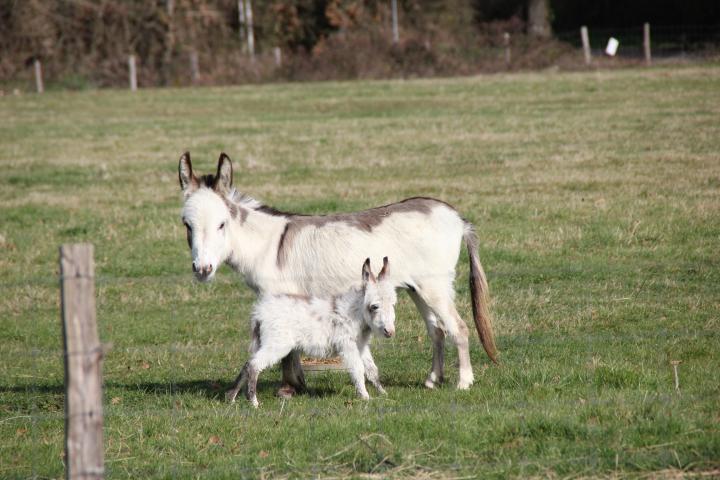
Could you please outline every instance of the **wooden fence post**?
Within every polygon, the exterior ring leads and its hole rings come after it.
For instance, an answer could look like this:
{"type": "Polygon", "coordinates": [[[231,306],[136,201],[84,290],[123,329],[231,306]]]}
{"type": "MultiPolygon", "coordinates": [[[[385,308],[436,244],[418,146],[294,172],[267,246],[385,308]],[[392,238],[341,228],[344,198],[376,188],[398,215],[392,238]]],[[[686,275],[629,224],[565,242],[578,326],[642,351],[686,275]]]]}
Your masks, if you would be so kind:
{"type": "Polygon", "coordinates": [[[399,34],[398,17],[397,0],[391,0],[392,20],[392,27],[393,43],[396,44],[399,42],[399,34]]]}
{"type": "Polygon", "coordinates": [[[191,80],[193,84],[197,84],[200,79],[199,56],[196,50],[192,49],[189,54],[191,75],[191,80]]]}
{"type": "Polygon", "coordinates": [[[102,349],[97,333],[95,303],[93,246],[89,244],[73,244],[60,246],[61,295],[62,321],[65,358],[65,443],[66,479],[100,479],[104,478],[103,439],[102,379],[101,369],[102,349]]]}
{"type": "Polygon", "coordinates": [[[34,71],[36,83],[36,87],[37,93],[44,93],[44,87],[42,75],[42,68],[40,60],[36,58],[34,61],[34,71]]]}
{"type": "Polygon", "coordinates": [[[584,53],[585,63],[588,67],[590,65],[592,60],[590,47],[588,29],[586,26],[581,26],[581,37],[583,48],[584,53]]]}
{"type": "Polygon", "coordinates": [[[137,75],[136,68],[135,55],[130,54],[128,58],[129,76],[129,82],[131,91],[137,91],[137,75]]]}
{"type": "Polygon", "coordinates": [[[282,50],[278,47],[274,47],[273,51],[274,55],[274,59],[275,61],[276,67],[281,67],[282,65],[282,50]]]}
{"type": "Polygon", "coordinates": [[[645,61],[647,66],[651,66],[651,54],[650,31],[650,24],[646,22],[643,27],[643,42],[645,61]]]}
{"type": "Polygon", "coordinates": [[[251,0],[245,0],[245,17],[247,33],[247,45],[248,53],[254,62],[255,57],[254,36],[253,15],[252,6],[251,0]]]}
{"type": "Polygon", "coordinates": [[[506,31],[503,36],[503,38],[505,49],[505,59],[506,67],[510,69],[511,61],[511,53],[510,38],[510,34],[506,31]]]}
{"type": "Polygon", "coordinates": [[[245,30],[246,26],[245,13],[245,5],[244,0],[237,0],[239,30],[238,31],[240,39],[244,50],[246,47],[246,34],[245,30]]]}

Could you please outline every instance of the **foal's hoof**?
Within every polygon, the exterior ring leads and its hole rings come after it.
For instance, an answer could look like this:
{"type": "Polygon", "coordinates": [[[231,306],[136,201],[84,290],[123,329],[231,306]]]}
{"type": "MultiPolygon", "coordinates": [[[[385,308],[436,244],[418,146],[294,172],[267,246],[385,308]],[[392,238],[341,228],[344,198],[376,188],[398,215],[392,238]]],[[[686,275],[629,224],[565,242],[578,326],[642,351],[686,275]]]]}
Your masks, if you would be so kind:
{"type": "Polygon", "coordinates": [[[227,392],[226,391],[225,398],[228,403],[234,403],[237,395],[237,394],[238,393],[231,390],[227,392]]]}
{"type": "Polygon", "coordinates": [[[291,386],[287,385],[289,386],[284,386],[280,388],[277,392],[277,396],[281,398],[288,399],[292,398],[296,393],[297,393],[295,388],[291,386]]]}

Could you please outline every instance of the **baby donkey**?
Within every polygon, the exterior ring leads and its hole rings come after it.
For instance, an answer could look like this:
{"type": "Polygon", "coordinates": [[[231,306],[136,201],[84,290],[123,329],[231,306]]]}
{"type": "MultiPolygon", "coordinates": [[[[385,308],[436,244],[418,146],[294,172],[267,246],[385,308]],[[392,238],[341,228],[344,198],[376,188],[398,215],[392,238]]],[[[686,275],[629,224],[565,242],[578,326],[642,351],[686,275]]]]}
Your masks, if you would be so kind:
{"type": "Polygon", "coordinates": [[[388,278],[388,258],[384,257],[381,270],[376,279],[371,270],[369,257],[364,263],[362,269],[362,285],[330,299],[287,295],[263,295],[255,305],[251,318],[252,332],[251,357],[239,374],[232,389],[227,392],[226,399],[232,403],[247,381],[247,399],[257,408],[256,388],[258,376],[261,371],[274,365],[293,350],[301,350],[314,357],[326,357],[336,353],[341,357],[351,376],[360,397],[367,400],[369,395],[365,386],[365,376],[381,394],[385,393],[379,381],[379,373],[368,346],[372,332],[379,336],[392,337],[395,331],[394,327],[396,295],[394,287],[388,278]]]}

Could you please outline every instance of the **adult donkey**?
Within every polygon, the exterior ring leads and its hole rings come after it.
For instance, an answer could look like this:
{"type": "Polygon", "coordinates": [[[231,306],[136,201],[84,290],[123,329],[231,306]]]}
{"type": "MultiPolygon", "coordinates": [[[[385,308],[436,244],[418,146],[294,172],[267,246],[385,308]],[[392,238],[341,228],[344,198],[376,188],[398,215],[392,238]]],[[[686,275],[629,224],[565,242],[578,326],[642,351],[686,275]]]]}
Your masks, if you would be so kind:
{"type": "MultiPolygon", "coordinates": [[[[182,217],[192,255],[192,268],[199,281],[211,280],[220,265],[225,263],[244,276],[246,283],[257,292],[302,295],[326,295],[339,294],[357,283],[357,267],[368,257],[377,265],[387,256],[393,259],[394,267],[390,275],[395,286],[406,289],[423,317],[433,345],[432,369],[424,385],[430,389],[443,381],[444,359],[444,339],[446,334],[458,347],[459,367],[458,389],[468,389],[474,381],[468,346],[468,328],[455,308],[453,283],[462,240],[467,246],[470,263],[470,288],[474,321],[483,347],[492,361],[496,362],[496,352],[488,303],[488,285],[478,254],[478,240],[473,226],[448,204],[435,199],[418,197],[363,211],[345,214],[309,215],[282,212],[264,205],[233,188],[233,170],[230,157],[220,154],[216,174],[197,177],[192,170],[190,154],[186,152],[179,160],[179,180],[184,196],[182,217]]],[[[292,394],[293,389],[305,389],[297,352],[283,359],[283,393],[292,394]]]]}

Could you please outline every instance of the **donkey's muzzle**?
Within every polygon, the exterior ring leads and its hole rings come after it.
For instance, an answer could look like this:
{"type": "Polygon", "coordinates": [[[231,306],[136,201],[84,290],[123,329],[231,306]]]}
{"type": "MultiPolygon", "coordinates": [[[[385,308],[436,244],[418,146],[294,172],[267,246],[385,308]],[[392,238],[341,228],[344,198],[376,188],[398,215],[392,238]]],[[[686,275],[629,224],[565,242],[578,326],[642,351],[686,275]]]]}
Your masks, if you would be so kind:
{"type": "Polygon", "coordinates": [[[395,331],[394,329],[388,330],[390,329],[384,328],[383,331],[383,333],[386,338],[390,338],[394,335],[395,331]]]}
{"type": "Polygon", "coordinates": [[[197,266],[195,262],[192,263],[192,268],[195,275],[198,280],[203,281],[207,280],[213,271],[212,265],[197,266]]]}

